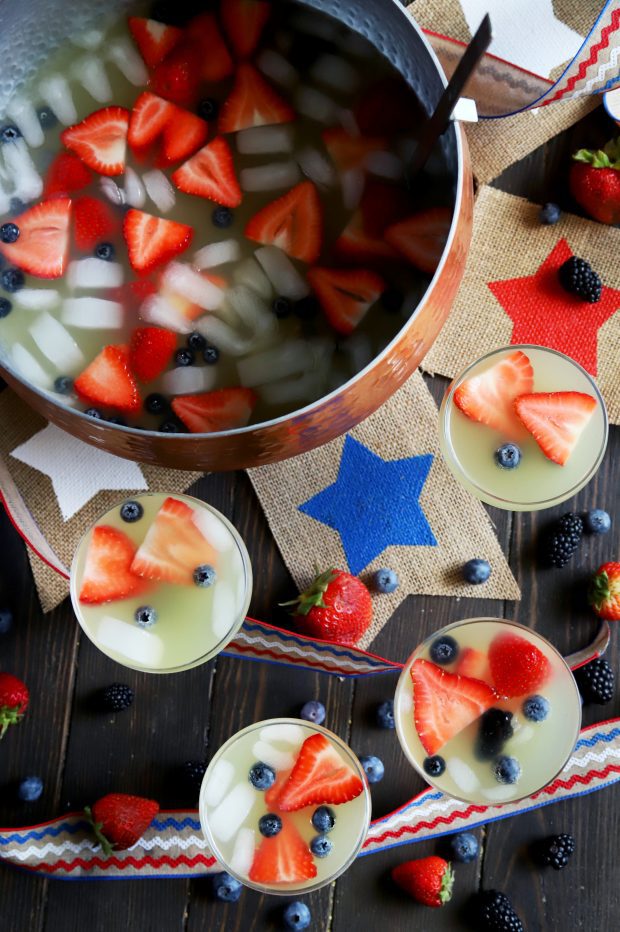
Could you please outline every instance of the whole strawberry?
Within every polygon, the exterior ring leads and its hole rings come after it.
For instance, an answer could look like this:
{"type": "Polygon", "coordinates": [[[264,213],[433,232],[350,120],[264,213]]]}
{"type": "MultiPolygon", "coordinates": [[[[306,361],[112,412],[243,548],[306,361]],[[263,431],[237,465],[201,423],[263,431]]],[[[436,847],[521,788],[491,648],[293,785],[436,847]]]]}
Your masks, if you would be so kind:
{"type": "Polygon", "coordinates": [[[112,793],[101,798],[91,807],[85,807],[85,813],[92,825],[95,834],[105,856],[109,856],[113,850],[124,850],[130,848],[138,842],[159,810],[159,804],[153,800],[121,793],[112,793]]]}
{"type": "Polygon", "coordinates": [[[574,162],[571,167],[569,184],[573,197],[590,216],[604,224],[616,224],[620,222],[620,139],[611,141],[601,150],[593,151],[581,149],[573,155],[574,162]]]}
{"type": "Polygon", "coordinates": [[[440,907],[451,899],[454,876],[450,863],[437,855],[405,862],[392,869],[391,875],[396,884],[404,890],[418,902],[431,907],[440,907]]]}
{"type": "Polygon", "coordinates": [[[29,692],[27,686],[19,679],[11,674],[0,672],[0,740],[4,736],[9,726],[19,723],[26,712],[29,702],[29,692]]]}
{"type": "Polygon", "coordinates": [[[372,619],[372,603],[369,591],[359,578],[341,570],[331,569],[317,576],[309,588],[295,599],[283,604],[293,606],[292,611],[298,629],[309,636],[349,646],[356,644],[367,629],[372,619]]]}
{"type": "Polygon", "coordinates": [[[608,562],[599,567],[591,582],[589,593],[589,600],[595,612],[600,618],[610,620],[620,620],[620,562],[608,562]]]}

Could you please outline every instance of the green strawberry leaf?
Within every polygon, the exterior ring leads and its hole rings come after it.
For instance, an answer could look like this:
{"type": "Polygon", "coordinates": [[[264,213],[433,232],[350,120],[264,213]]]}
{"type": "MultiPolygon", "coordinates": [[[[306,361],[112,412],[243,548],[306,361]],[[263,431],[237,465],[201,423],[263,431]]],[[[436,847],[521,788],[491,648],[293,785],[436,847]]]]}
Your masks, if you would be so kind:
{"type": "Polygon", "coordinates": [[[605,168],[620,169],[620,136],[616,140],[611,140],[601,149],[596,150],[580,149],[572,155],[573,160],[587,164],[595,168],[605,168]]]}

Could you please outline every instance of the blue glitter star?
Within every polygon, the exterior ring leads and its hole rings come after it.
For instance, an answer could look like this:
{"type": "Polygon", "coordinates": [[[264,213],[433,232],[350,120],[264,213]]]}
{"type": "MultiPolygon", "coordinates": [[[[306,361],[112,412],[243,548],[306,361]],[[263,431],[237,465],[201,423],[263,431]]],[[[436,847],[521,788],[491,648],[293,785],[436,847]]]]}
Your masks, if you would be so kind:
{"type": "Polygon", "coordinates": [[[388,546],[437,546],[437,542],[419,503],[419,497],[433,461],[433,454],[427,454],[391,461],[386,461],[347,434],[345,441],[337,481],[298,507],[301,512],[338,531],[351,572],[356,575],[388,546]]]}

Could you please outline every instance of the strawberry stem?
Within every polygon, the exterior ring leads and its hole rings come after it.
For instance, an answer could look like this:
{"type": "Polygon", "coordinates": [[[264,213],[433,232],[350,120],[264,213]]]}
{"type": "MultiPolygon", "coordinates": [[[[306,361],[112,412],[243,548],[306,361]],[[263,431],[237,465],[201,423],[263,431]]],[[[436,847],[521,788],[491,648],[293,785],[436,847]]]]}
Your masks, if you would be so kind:
{"type": "Polygon", "coordinates": [[[595,168],[603,168],[620,169],[620,136],[617,139],[609,141],[602,149],[596,150],[581,149],[572,155],[573,160],[588,164],[595,168]]]}
{"type": "Polygon", "coordinates": [[[17,724],[23,719],[24,713],[22,713],[18,707],[12,706],[2,706],[0,709],[0,740],[3,738],[9,726],[17,724]]]}
{"type": "Polygon", "coordinates": [[[442,878],[441,887],[439,894],[440,901],[442,905],[449,901],[452,895],[454,880],[454,873],[450,863],[448,863],[442,878]]]}
{"type": "Polygon", "coordinates": [[[610,599],[611,594],[608,573],[604,571],[594,576],[592,580],[589,592],[589,602],[596,610],[600,610],[604,603],[610,599]]]}
{"type": "Polygon", "coordinates": [[[96,822],[95,823],[90,806],[84,807],[84,812],[93,830],[93,831],[105,857],[110,857],[113,852],[113,846],[105,836],[101,830],[103,826],[103,822],[96,822]]]}
{"type": "Polygon", "coordinates": [[[314,606],[326,608],[323,597],[329,585],[339,575],[339,571],[331,569],[319,574],[318,574],[313,582],[305,591],[301,593],[294,599],[283,603],[279,603],[281,607],[285,607],[292,606],[291,610],[291,614],[296,615],[307,615],[314,606]]]}

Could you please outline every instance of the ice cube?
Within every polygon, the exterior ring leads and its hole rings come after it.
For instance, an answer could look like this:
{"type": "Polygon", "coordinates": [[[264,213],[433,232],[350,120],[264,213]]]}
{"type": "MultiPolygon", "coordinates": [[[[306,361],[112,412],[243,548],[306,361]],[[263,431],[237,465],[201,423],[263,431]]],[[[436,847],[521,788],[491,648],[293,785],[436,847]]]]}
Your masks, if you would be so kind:
{"type": "Polygon", "coordinates": [[[298,182],[300,175],[299,167],[295,161],[285,161],[241,169],[239,177],[240,185],[243,190],[248,192],[269,191],[292,187],[298,182]]]}
{"type": "Polygon", "coordinates": [[[315,373],[305,373],[301,376],[291,379],[284,379],[259,386],[258,391],[262,399],[269,405],[279,405],[294,402],[314,400],[320,393],[318,389],[318,380],[315,373]]]}
{"type": "Polygon", "coordinates": [[[215,345],[221,350],[233,356],[243,356],[251,349],[253,342],[252,338],[243,335],[229,324],[210,314],[193,323],[195,328],[211,343],[215,345]]]}
{"type": "Polygon", "coordinates": [[[256,260],[252,256],[236,266],[233,272],[233,280],[235,284],[247,286],[266,300],[270,300],[273,296],[273,290],[269,280],[256,260]]]}
{"type": "Polygon", "coordinates": [[[494,802],[501,802],[509,800],[515,796],[515,789],[513,785],[499,785],[499,786],[487,788],[483,787],[479,790],[482,796],[494,802]]]}
{"type": "Polygon", "coordinates": [[[59,121],[66,126],[77,122],[77,112],[68,82],[61,74],[54,74],[39,83],[39,92],[43,100],[50,108],[59,121]]]}
{"type": "Polygon", "coordinates": [[[232,854],[230,860],[230,869],[242,877],[248,875],[253,862],[256,844],[256,834],[254,830],[248,827],[242,827],[239,831],[235,840],[232,854]]]}
{"type": "Polygon", "coordinates": [[[142,304],[140,308],[140,317],[147,322],[183,334],[189,334],[194,328],[193,323],[185,317],[164,297],[156,294],[148,297],[142,304]]]}
{"type": "Polygon", "coordinates": [[[45,137],[35,109],[32,103],[28,98],[18,95],[11,100],[7,108],[7,116],[14,122],[24,138],[27,144],[31,147],[38,147],[43,144],[45,137]]]}
{"type": "Polygon", "coordinates": [[[164,643],[154,630],[148,630],[121,620],[112,616],[105,615],[98,620],[94,622],[93,636],[102,650],[106,648],[130,663],[134,663],[141,667],[154,668],[161,667],[164,659],[165,651],[164,643]]]}
{"type": "Polygon", "coordinates": [[[59,292],[53,289],[46,289],[24,288],[13,294],[13,301],[17,306],[26,310],[50,310],[58,305],[60,301],[60,296],[59,292]]]}
{"type": "Polygon", "coordinates": [[[255,154],[282,153],[291,152],[293,148],[293,132],[290,125],[275,125],[251,127],[236,133],[236,139],[237,148],[240,154],[255,154]]]}
{"type": "Polygon", "coordinates": [[[193,258],[193,264],[195,268],[199,270],[217,267],[226,264],[238,261],[241,255],[241,249],[238,241],[233,239],[229,239],[218,242],[211,243],[196,252],[193,258]]]}
{"type": "Polygon", "coordinates": [[[289,723],[278,723],[266,727],[261,730],[259,734],[259,738],[264,741],[282,743],[298,747],[302,744],[307,734],[302,727],[298,725],[289,723]]]}
{"type": "Polygon", "coordinates": [[[526,724],[516,728],[513,736],[510,741],[510,747],[517,746],[524,744],[531,740],[535,731],[534,727],[526,724]]]}
{"type": "Polygon", "coordinates": [[[227,301],[247,328],[255,335],[271,332],[277,330],[277,321],[272,311],[255,291],[243,285],[236,285],[227,292],[227,301]]]}
{"type": "Polygon", "coordinates": [[[166,288],[184,297],[189,301],[207,310],[214,310],[220,307],[224,299],[225,294],[223,290],[196,271],[189,265],[177,262],[171,262],[165,270],[162,281],[166,288]]]}
{"type": "Polygon", "coordinates": [[[115,39],[106,46],[107,58],[113,62],[129,82],[135,86],[139,87],[147,84],[149,80],[149,74],[143,61],[128,37],[123,36],[115,39]]]}
{"type": "Polygon", "coordinates": [[[124,269],[119,263],[107,261],[97,258],[91,257],[70,262],[67,274],[67,281],[70,289],[82,289],[87,288],[96,289],[120,287],[124,280],[124,269]]]}
{"type": "Polygon", "coordinates": [[[364,172],[358,168],[353,168],[342,172],[340,178],[342,190],[343,204],[347,210],[355,210],[360,204],[364,190],[365,184],[364,172]]]}
{"type": "Polygon", "coordinates": [[[62,303],[61,319],[64,324],[82,329],[105,330],[120,329],[123,324],[123,308],[120,303],[93,297],[83,297],[67,299],[62,303]]]}
{"type": "Polygon", "coordinates": [[[399,705],[400,713],[404,715],[408,715],[413,709],[413,699],[412,695],[410,691],[404,688],[400,695],[399,705]]]}
{"type": "Polygon", "coordinates": [[[298,153],[297,160],[303,174],[320,187],[329,187],[335,184],[337,179],[335,171],[331,162],[318,150],[307,146],[298,153]]]}
{"type": "Polygon", "coordinates": [[[209,807],[216,807],[221,802],[232,783],[235,773],[235,769],[232,763],[222,758],[220,758],[213,766],[210,771],[208,779],[205,785],[204,794],[204,802],[209,807]]]}
{"type": "Polygon", "coordinates": [[[354,137],[359,137],[361,134],[357,120],[352,110],[348,109],[341,109],[339,112],[339,122],[347,134],[354,137]]]}
{"type": "Polygon", "coordinates": [[[77,343],[58,320],[45,311],[34,322],[29,329],[32,338],[40,350],[60,372],[67,374],[83,366],[85,362],[85,358],[77,343]]]}
{"type": "Polygon", "coordinates": [[[333,100],[322,92],[314,88],[306,86],[303,86],[298,89],[295,100],[296,109],[305,116],[312,120],[320,123],[329,124],[333,123],[337,120],[339,108],[333,100]]]}
{"type": "Polygon", "coordinates": [[[161,213],[168,213],[174,206],[176,202],[176,194],[174,188],[164,173],[161,170],[155,169],[145,173],[141,178],[148,196],[153,202],[161,213]]]}
{"type": "Polygon", "coordinates": [[[307,341],[301,340],[290,340],[272,349],[258,353],[237,362],[237,367],[239,376],[242,386],[251,387],[271,382],[305,371],[311,363],[310,347],[307,341]]]}
{"type": "Polygon", "coordinates": [[[257,761],[262,761],[277,770],[287,770],[291,769],[294,763],[295,759],[294,755],[290,752],[278,749],[268,742],[263,740],[259,740],[252,746],[252,754],[257,761]]]}
{"type": "Polygon", "coordinates": [[[213,514],[207,508],[196,508],[192,517],[192,521],[206,540],[219,552],[223,553],[228,551],[234,547],[234,538],[226,526],[213,514]]]}
{"type": "Polygon", "coordinates": [[[70,40],[76,47],[87,49],[93,49],[98,47],[102,42],[105,36],[107,30],[107,26],[104,28],[96,28],[90,29],[76,36],[72,36],[70,40]]]}
{"type": "Polygon", "coordinates": [[[145,187],[140,177],[133,168],[127,166],[125,170],[125,181],[123,191],[125,202],[135,208],[139,208],[143,207],[146,201],[146,192],[145,187]]]}
{"type": "Polygon", "coordinates": [[[84,88],[91,97],[98,102],[103,103],[110,101],[113,95],[112,89],[105,69],[100,59],[94,55],[86,55],[74,61],[71,67],[71,74],[84,88]]]}
{"type": "Polygon", "coordinates": [[[11,349],[12,360],[17,371],[26,381],[45,389],[51,389],[53,381],[51,376],[41,365],[28,349],[19,343],[14,343],[11,349]]]}
{"type": "Polygon", "coordinates": [[[469,794],[475,791],[479,786],[479,780],[472,768],[461,759],[454,757],[449,757],[446,762],[446,768],[450,776],[459,789],[465,794],[469,794]]]}
{"type": "Polygon", "coordinates": [[[28,202],[39,198],[43,191],[43,179],[37,171],[24,139],[19,138],[9,143],[5,143],[2,148],[5,168],[14,185],[13,195],[23,201],[28,202]]]}
{"type": "Polygon", "coordinates": [[[102,192],[109,201],[116,206],[120,206],[125,203],[125,199],[123,191],[120,188],[110,177],[104,177],[99,180],[99,182],[102,192]]]}
{"type": "Polygon", "coordinates": [[[310,294],[310,288],[307,282],[300,274],[287,255],[280,248],[273,246],[265,246],[255,251],[255,257],[270,280],[276,293],[292,300],[298,300],[310,294]]]}
{"type": "Polygon", "coordinates": [[[291,87],[297,83],[299,77],[298,73],[288,61],[280,54],[276,50],[266,49],[261,52],[256,61],[259,69],[264,74],[273,82],[287,88],[291,87]]]}
{"type": "Polygon", "coordinates": [[[213,591],[213,599],[211,613],[211,620],[213,633],[219,640],[225,637],[230,631],[237,620],[237,601],[234,589],[232,585],[226,581],[219,579],[215,584],[213,591]]]}
{"type": "Polygon", "coordinates": [[[197,366],[176,367],[164,374],[162,384],[164,392],[174,395],[192,394],[211,390],[215,387],[216,375],[214,366],[201,367],[197,366]]]}
{"type": "Polygon", "coordinates": [[[369,153],[366,157],[365,162],[366,169],[371,173],[390,180],[398,180],[402,178],[403,174],[403,164],[399,157],[388,151],[377,151],[369,153]]]}
{"type": "Polygon", "coordinates": [[[212,834],[219,841],[225,843],[231,840],[236,834],[248,816],[256,800],[256,792],[248,781],[237,785],[229,792],[215,809],[208,814],[208,823],[212,834]]]}
{"type": "Polygon", "coordinates": [[[310,70],[310,78],[316,82],[345,93],[353,93],[357,88],[359,81],[358,71],[346,60],[336,55],[328,54],[322,54],[314,63],[310,70]]]}

